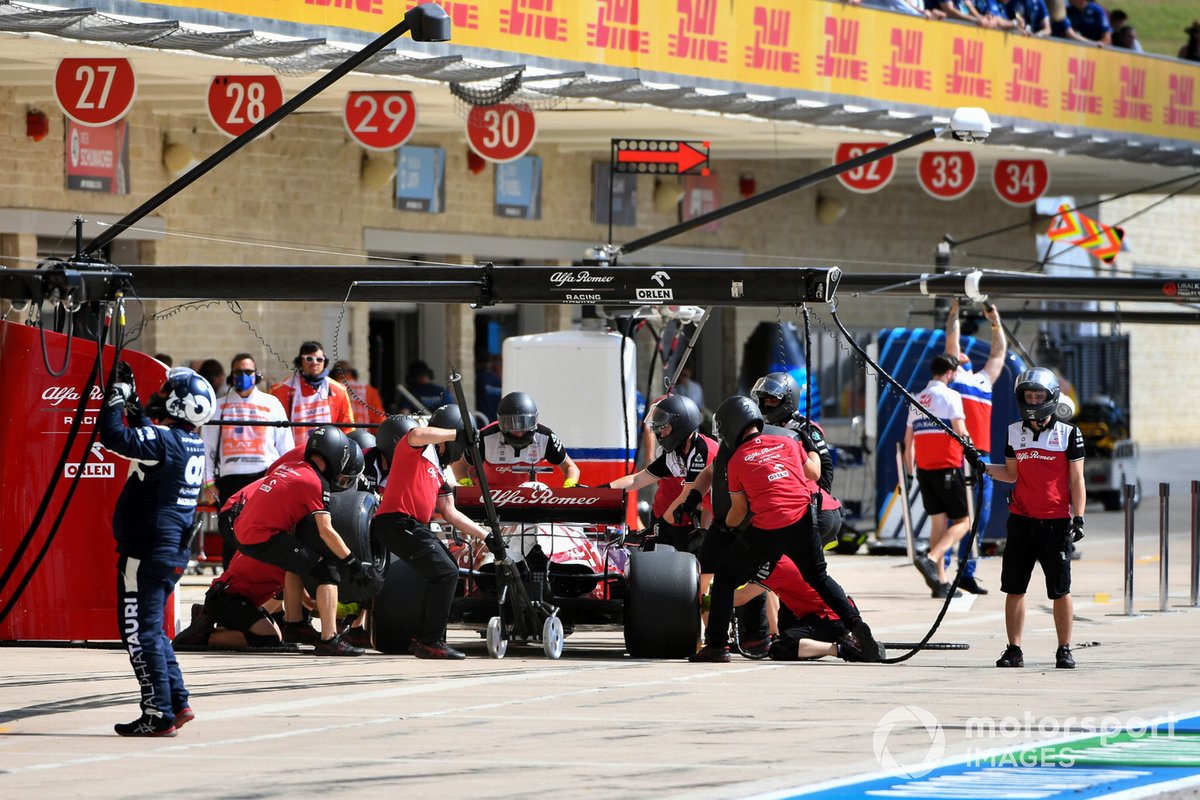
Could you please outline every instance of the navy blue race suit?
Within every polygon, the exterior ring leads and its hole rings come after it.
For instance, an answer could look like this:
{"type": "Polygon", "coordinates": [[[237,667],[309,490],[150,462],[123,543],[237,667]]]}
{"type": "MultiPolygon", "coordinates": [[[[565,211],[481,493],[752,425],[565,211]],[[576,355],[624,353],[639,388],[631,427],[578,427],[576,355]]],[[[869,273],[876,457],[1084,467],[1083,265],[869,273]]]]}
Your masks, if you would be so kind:
{"type": "Polygon", "coordinates": [[[185,423],[162,426],[143,421],[123,425],[124,406],[104,404],[100,411],[100,440],[105,448],[135,461],[118,501],[112,522],[119,556],[117,582],[117,622],[141,692],[142,713],[172,724],[177,712],[188,705],[188,693],[170,641],[162,628],[165,603],[188,564],[191,531],[204,474],[204,445],[199,435],[185,423]]]}

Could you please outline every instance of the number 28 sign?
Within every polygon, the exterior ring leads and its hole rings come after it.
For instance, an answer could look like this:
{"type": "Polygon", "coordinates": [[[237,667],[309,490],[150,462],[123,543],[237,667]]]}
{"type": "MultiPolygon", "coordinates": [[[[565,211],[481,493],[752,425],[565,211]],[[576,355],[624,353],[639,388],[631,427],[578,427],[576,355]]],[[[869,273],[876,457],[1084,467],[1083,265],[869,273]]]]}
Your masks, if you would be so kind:
{"type": "Polygon", "coordinates": [[[477,154],[487,160],[498,163],[509,162],[521,157],[532,147],[536,134],[536,125],[533,111],[526,104],[499,104],[486,106],[475,106],[471,109],[467,122],[467,134],[470,145],[477,154]]]}
{"type": "Polygon", "coordinates": [[[207,109],[210,117],[217,128],[231,137],[235,137],[245,132],[280,107],[283,103],[282,87],[277,77],[270,75],[255,75],[251,76],[215,76],[210,85],[207,98],[207,109]]]}
{"type": "Polygon", "coordinates": [[[108,125],[122,119],[131,108],[136,92],[136,78],[129,60],[124,58],[65,58],[60,61],[55,75],[54,90],[57,101],[67,117],[81,125],[95,127],[108,125]]]}
{"type": "MultiPolygon", "coordinates": [[[[883,189],[891,180],[895,172],[895,156],[887,157],[849,170],[838,175],[838,179],[846,188],[858,193],[872,193],[883,189]]],[[[886,146],[881,143],[842,143],[838,145],[834,157],[834,164],[840,164],[886,146]]]]}

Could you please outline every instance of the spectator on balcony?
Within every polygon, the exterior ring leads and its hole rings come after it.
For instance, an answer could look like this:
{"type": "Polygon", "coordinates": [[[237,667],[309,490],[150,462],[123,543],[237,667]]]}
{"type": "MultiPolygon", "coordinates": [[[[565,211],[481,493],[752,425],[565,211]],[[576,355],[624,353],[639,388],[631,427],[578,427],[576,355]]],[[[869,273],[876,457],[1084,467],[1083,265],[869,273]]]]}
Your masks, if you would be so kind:
{"type": "Polygon", "coordinates": [[[1070,0],[1048,0],[1051,22],[1051,35],[1056,38],[1068,39],[1091,44],[1096,44],[1083,36],[1074,28],[1066,10],[1065,4],[1070,0]]]}
{"type": "Polygon", "coordinates": [[[924,14],[927,18],[941,20],[946,18],[946,13],[942,10],[940,0],[920,0],[918,4],[923,8],[924,14]]]}
{"type": "Polygon", "coordinates": [[[1107,13],[1099,3],[1094,0],[1069,0],[1066,12],[1071,25],[1083,38],[1098,43],[1102,46],[1112,46],[1112,26],[1109,21],[1107,13]]]}
{"type": "Polygon", "coordinates": [[[1004,31],[1014,30],[1016,27],[1002,0],[973,0],[977,12],[981,18],[979,24],[984,27],[1004,31]]]}
{"type": "Polygon", "coordinates": [[[977,10],[972,0],[932,0],[926,3],[927,8],[931,6],[941,11],[947,19],[974,23],[982,26],[985,25],[985,18],[977,10]]]}
{"type": "Polygon", "coordinates": [[[1178,58],[1186,60],[1196,61],[1200,61],[1200,18],[1192,23],[1190,27],[1184,30],[1189,37],[1187,43],[1178,51],[1178,58]]]}
{"type": "Polygon", "coordinates": [[[1045,0],[1009,0],[1006,9],[1008,15],[1014,22],[1018,30],[1027,35],[1044,38],[1051,36],[1051,18],[1045,0]]]}
{"type": "Polygon", "coordinates": [[[1144,52],[1142,45],[1136,37],[1136,29],[1128,23],[1128,16],[1123,10],[1115,9],[1110,12],[1109,17],[1113,29],[1112,34],[1113,46],[1131,50],[1140,53],[1144,52]]]}

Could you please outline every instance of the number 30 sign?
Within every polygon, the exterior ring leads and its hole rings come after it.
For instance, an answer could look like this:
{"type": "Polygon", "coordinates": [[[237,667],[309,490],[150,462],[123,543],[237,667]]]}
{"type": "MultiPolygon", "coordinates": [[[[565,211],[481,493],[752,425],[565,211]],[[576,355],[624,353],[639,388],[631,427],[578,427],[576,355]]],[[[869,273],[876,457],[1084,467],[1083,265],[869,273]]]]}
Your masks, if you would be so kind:
{"type": "Polygon", "coordinates": [[[487,160],[499,163],[512,161],[522,156],[532,147],[536,134],[536,125],[534,113],[527,104],[502,104],[472,107],[468,117],[467,132],[469,144],[476,153],[487,160]]]}

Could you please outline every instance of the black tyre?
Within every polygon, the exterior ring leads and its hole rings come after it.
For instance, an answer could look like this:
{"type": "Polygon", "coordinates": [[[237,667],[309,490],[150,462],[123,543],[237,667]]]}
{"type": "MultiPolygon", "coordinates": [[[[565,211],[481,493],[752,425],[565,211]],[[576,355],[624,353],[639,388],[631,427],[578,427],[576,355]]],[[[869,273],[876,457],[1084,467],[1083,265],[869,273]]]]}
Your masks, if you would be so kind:
{"type": "MultiPolygon", "coordinates": [[[[331,523],[354,555],[364,562],[374,563],[380,570],[385,569],[387,553],[370,535],[371,523],[377,508],[377,497],[370,492],[347,491],[331,494],[331,523]]],[[[361,603],[370,599],[370,594],[364,589],[354,585],[347,571],[339,565],[339,570],[342,580],[339,586],[338,599],[340,603],[361,603]]],[[[299,523],[298,532],[307,527],[309,532],[315,536],[315,521],[310,514],[299,523]]],[[[309,593],[315,595],[316,582],[305,575],[305,586],[309,593]]]]}
{"type": "Polygon", "coordinates": [[[375,649],[387,654],[403,654],[409,652],[409,645],[419,626],[419,618],[424,600],[426,580],[404,561],[393,555],[389,558],[383,591],[375,597],[373,611],[370,616],[372,637],[375,649]]]}
{"type": "Polygon", "coordinates": [[[699,583],[699,563],[693,554],[661,549],[647,552],[635,551],[630,553],[627,594],[624,606],[624,634],[627,652],[635,658],[685,658],[696,651],[700,622],[699,583]]]}

